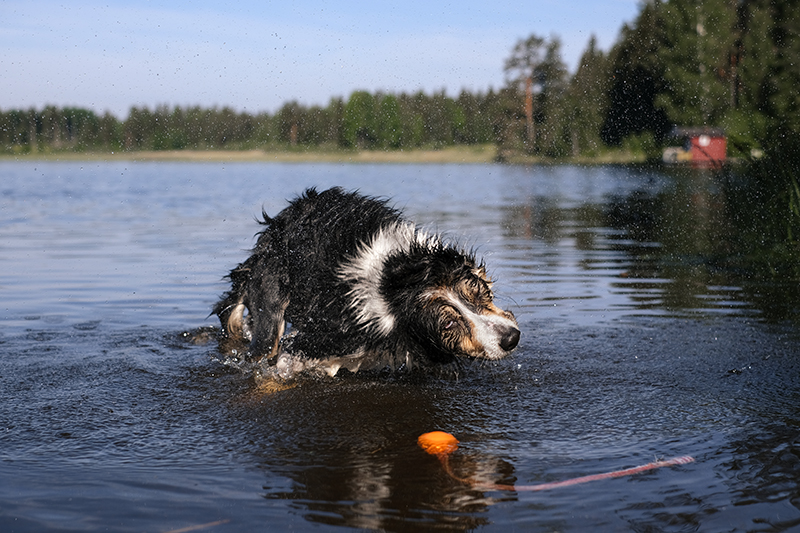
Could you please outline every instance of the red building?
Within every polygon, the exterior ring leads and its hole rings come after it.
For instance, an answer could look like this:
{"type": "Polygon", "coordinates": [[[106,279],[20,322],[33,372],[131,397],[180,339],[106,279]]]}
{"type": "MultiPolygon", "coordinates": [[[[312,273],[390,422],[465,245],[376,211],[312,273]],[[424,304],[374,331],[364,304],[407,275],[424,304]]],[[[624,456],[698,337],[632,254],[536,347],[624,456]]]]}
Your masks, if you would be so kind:
{"type": "Polygon", "coordinates": [[[683,140],[683,150],[692,157],[686,157],[693,165],[700,166],[718,166],[725,162],[726,158],[727,145],[727,141],[723,130],[717,128],[699,127],[694,128],[674,128],[671,136],[675,138],[683,140]]]}

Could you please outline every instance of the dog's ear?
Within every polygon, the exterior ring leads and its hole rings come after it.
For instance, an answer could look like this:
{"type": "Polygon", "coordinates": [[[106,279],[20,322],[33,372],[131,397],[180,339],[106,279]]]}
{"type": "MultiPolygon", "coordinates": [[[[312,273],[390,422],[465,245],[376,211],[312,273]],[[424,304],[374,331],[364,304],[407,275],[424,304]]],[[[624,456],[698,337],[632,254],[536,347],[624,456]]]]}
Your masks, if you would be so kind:
{"type": "Polygon", "coordinates": [[[402,260],[398,261],[388,260],[384,266],[382,287],[385,291],[392,292],[402,292],[413,289],[417,290],[421,287],[426,286],[429,280],[430,274],[430,259],[424,256],[413,260],[402,260]]]}
{"type": "Polygon", "coordinates": [[[492,288],[493,282],[489,277],[486,270],[485,264],[481,263],[478,268],[473,271],[474,275],[483,280],[487,284],[489,288],[492,288]]]}

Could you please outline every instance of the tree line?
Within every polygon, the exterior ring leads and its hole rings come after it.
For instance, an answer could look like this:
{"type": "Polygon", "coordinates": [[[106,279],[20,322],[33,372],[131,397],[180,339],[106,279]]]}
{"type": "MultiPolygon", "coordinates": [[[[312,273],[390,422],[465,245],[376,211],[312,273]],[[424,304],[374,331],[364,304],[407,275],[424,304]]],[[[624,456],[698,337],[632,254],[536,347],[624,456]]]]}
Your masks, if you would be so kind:
{"type": "Polygon", "coordinates": [[[507,90],[475,94],[464,91],[456,98],[448,97],[444,91],[430,95],[422,93],[397,95],[356,91],[346,100],[334,97],[327,106],[304,106],[295,101],[285,103],[275,114],[238,112],[230,108],[173,107],[159,106],[152,110],[145,107],[133,107],[124,121],[108,113],[101,116],[88,109],[47,107],[43,109],[0,111],[0,149],[13,152],[36,150],[153,150],[262,148],[275,146],[330,147],[361,149],[409,149],[423,147],[440,147],[458,144],[483,144],[496,142],[504,107],[514,106],[507,90]]]}
{"type": "Polygon", "coordinates": [[[754,149],[785,150],[800,134],[800,38],[800,0],[650,0],[642,3],[636,19],[622,28],[618,40],[608,53],[600,50],[593,36],[572,75],[561,57],[561,40],[533,35],[516,43],[504,63],[506,82],[501,88],[476,93],[463,90],[456,98],[442,92],[406,94],[355,91],[347,98],[335,97],[325,106],[308,106],[288,101],[275,114],[239,112],[229,108],[173,107],[132,108],[126,120],[80,108],[45,107],[41,110],[0,110],[0,150],[11,152],[38,150],[133,150],[259,148],[274,146],[323,147],[393,150],[454,145],[496,143],[502,152],[516,152],[549,157],[590,156],[619,145],[655,154],[666,140],[673,125],[722,127],[728,135],[731,155],[747,155],[754,149]]]}

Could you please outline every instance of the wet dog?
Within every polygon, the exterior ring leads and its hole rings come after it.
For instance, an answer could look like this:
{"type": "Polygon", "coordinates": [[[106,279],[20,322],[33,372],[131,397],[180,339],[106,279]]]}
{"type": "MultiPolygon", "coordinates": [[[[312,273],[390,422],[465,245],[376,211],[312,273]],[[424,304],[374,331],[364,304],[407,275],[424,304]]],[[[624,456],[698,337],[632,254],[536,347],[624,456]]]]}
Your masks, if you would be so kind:
{"type": "Polygon", "coordinates": [[[516,348],[521,334],[513,313],[499,309],[493,302],[492,283],[482,262],[478,265],[473,253],[445,243],[440,236],[419,229],[383,200],[335,188],[320,192],[309,189],[273,218],[263,214],[263,227],[251,256],[230,272],[231,290],[225,293],[212,312],[220,318],[223,338],[244,345],[250,357],[278,365],[281,354],[288,352],[333,375],[342,367],[349,370],[411,367],[453,362],[458,357],[500,359],[516,348]],[[291,335],[284,336],[286,324],[291,324],[291,335]]]}

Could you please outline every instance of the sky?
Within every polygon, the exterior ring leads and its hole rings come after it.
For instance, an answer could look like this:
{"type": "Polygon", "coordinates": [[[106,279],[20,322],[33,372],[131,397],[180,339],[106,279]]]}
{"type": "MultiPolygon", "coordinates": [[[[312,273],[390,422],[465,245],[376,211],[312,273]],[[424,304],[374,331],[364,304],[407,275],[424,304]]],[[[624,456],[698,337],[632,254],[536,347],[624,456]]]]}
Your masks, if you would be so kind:
{"type": "Polygon", "coordinates": [[[455,97],[462,89],[482,93],[504,86],[503,63],[517,41],[532,35],[561,38],[563,59],[572,73],[592,34],[604,51],[614,44],[624,23],[634,21],[640,0],[506,0],[448,2],[407,0],[403,2],[309,1],[186,1],[0,0],[0,110],[76,106],[125,118],[132,106],[173,106],[230,107],[238,111],[275,113],[284,103],[295,100],[304,105],[327,105],[332,97],[347,98],[355,90],[403,93],[442,91],[455,97]]]}

